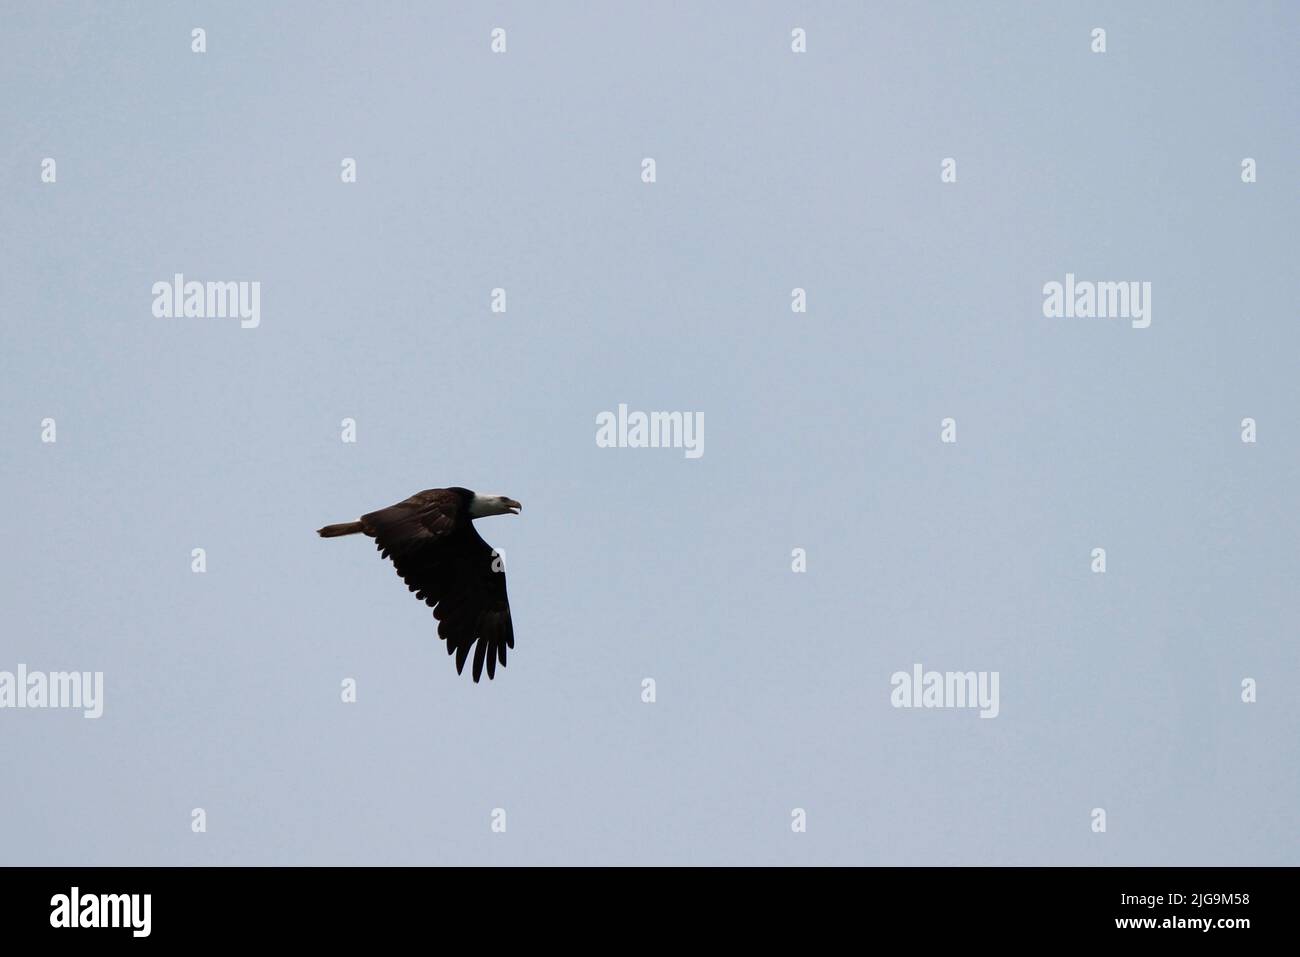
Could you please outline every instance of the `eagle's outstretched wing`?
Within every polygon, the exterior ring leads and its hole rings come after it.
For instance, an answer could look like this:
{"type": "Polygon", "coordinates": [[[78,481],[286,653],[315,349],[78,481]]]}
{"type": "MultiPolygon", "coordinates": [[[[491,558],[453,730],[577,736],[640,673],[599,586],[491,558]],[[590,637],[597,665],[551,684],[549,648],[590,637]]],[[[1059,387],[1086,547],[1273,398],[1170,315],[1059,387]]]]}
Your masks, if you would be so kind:
{"type": "Polygon", "coordinates": [[[374,537],[383,556],[390,558],[409,589],[434,610],[439,635],[446,643],[448,654],[455,654],[458,673],[462,672],[470,650],[474,648],[473,680],[479,682],[485,663],[488,677],[493,679],[498,661],[504,667],[514,639],[502,559],[478,534],[460,496],[446,489],[423,491],[400,503],[360,517],[365,533],[374,537]]]}

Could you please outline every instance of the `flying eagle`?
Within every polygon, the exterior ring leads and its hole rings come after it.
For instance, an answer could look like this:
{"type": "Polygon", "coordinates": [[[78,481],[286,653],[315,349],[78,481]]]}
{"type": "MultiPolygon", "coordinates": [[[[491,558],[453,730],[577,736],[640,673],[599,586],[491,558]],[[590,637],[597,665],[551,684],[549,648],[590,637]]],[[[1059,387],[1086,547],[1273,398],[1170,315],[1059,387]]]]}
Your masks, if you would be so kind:
{"type": "Polygon", "coordinates": [[[461,487],[424,490],[397,504],[362,516],[358,521],[328,525],[317,531],[324,538],[361,534],[374,538],[382,556],[390,559],[410,590],[434,610],[440,639],[445,640],[448,654],[455,653],[457,672],[461,673],[472,646],[474,650],[473,681],[479,682],[485,663],[489,679],[494,678],[497,662],[506,666],[507,649],[515,646],[504,571],[499,556],[478,534],[471,520],[490,515],[519,514],[521,503],[503,495],[481,495],[461,487]]]}

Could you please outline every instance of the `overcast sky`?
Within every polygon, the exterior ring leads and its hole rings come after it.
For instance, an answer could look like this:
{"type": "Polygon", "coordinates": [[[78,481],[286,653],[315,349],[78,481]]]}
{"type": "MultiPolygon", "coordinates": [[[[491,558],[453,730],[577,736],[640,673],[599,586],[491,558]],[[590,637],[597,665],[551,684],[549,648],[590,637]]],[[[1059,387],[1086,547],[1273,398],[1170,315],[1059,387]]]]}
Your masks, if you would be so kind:
{"type": "Polygon", "coordinates": [[[2,864],[832,863],[837,864],[1298,864],[1297,543],[1300,536],[1295,266],[1298,8],[1292,4],[530,4],[302,4],[11,5],[0,33],[0,308],[4,531],[0,671],[103,671],[103,712],[0,708],[2,864]],[[363,538],[317,539],[314,529],[449,484],[511,495],[524,513],[481,520],[480,533],[506,553],[517,646],[492,684],[456,675],[429,614],[363,538]],[[260,282],[260,322],[153,316],[151,287],[180,273],[190,280],[260,282]],[[596,416],[619,406],[703,415],[704,451],[597,447],[596,416]],[[998,673],[999,713],[891,706],[891,674],[924,670],[998,673]],[[1078,280],[1151,282],[1151,321],[1043,317],[1044,284],[1078,280]]]}

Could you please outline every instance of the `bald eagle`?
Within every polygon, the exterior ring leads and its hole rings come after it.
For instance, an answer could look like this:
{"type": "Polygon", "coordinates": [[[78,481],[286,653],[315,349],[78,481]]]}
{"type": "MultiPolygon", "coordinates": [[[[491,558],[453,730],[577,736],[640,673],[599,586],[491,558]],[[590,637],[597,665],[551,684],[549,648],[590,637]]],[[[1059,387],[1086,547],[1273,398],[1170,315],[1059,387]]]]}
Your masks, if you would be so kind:
{"type": "Polygon", "coordinates": [[[458,675],[473,647],[473,681],[479,682],[485,663],[489,679],[494,678],[497,663],[506,666],[507,649],[515,646],[504,571],[499,555],[478,534],[471,520],[490,515],[519,514],[521,503],[503,495],[481,495],[461,487],[424,490],[397,504],[361,516],[358,521],[328,525],[317,531],[324,538],[361,534],[374,538],[383,557],[391,558],[397,572],[417,598],[433,608],[440,638],[445,641],[448,654],[455,654],[458,675]]]}

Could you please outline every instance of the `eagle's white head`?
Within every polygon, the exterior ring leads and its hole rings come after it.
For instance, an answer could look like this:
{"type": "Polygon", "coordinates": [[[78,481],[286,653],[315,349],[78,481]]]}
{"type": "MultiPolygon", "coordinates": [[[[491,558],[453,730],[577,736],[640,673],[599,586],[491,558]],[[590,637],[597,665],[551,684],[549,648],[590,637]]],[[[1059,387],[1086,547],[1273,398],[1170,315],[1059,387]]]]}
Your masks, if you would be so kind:
{"type": "Polygon", "coordinates": [[[519,514],[522,506],[519,502],[503,495],[487,495],[475,493],[469,505],[469,515],[473,518],[504,514],[519,514]]]}

